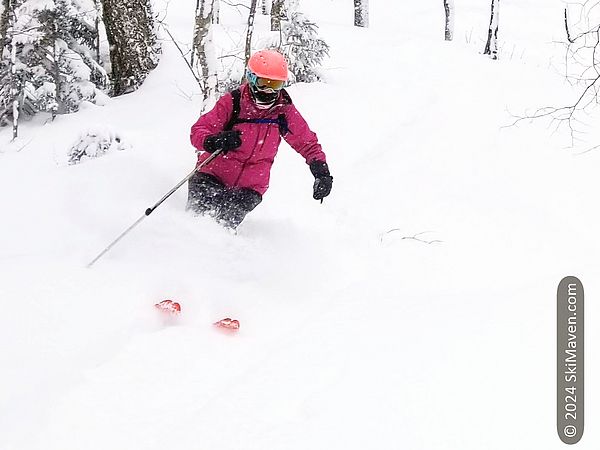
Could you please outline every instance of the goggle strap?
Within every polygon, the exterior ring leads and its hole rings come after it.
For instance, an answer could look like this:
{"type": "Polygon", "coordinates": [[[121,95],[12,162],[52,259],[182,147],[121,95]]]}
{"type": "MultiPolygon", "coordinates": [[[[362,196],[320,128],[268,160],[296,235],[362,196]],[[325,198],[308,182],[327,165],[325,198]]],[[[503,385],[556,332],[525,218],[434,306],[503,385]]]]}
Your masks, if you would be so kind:
{"type": "Polygon", "coordinates": [[[247,68],[246,75],[246,76],[248,80],[251,84],[256,84],[258,79],[258,76],[252,72],[248,69],[247,68]]]}

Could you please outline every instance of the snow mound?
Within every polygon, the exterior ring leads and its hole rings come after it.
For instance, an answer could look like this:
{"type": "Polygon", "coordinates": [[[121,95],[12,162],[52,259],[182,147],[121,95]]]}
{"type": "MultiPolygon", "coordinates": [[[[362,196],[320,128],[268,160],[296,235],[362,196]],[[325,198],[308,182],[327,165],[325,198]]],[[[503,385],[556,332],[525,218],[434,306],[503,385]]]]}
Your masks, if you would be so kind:
{"type": "Polygon", "coordinates": [[[100,157],[110,152],[128,150],[131,146],[124,142],[119,133],[108,128],[94,128],[80,134],[76,142],[73,144],[68,153],[68,163],[72,165],[80,163],[86,160],[100,157]]]}

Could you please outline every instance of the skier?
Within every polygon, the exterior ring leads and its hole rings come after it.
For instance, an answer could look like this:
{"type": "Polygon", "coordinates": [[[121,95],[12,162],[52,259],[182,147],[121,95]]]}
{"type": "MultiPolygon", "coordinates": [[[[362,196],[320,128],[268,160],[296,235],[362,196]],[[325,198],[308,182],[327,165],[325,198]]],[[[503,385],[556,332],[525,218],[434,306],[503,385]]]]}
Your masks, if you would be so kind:
{"type": "Polygon", "coordinates": [[[249,59],[246,74],[246,81],[236,90],[221,97],[211,111],[201,116],[191,129],[191,143],[198,151],[198,165],[218,150],[222,153],[209,164],[195,173],[189,181],[187,209],[199,214],[208,214],[225,227],[235,229],[260,202],[269,185],[270,171],[282,137],[295,150],[304,157],[315,179],[313,186],[313,198],[322,201],[331,191],[333,178],[330,174],[325,156],[315,133],[311,131],[304,119],[297,110],[287,92],[283,87],[288,78],[287,62],[281,53],[271,50],[263,50],[256,53],[249,59]]]}

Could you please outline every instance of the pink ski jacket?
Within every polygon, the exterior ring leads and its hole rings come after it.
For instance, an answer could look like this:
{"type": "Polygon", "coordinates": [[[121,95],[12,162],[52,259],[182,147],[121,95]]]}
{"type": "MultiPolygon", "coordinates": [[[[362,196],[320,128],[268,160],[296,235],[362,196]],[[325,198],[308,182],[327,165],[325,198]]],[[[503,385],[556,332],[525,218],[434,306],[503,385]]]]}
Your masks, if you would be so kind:
{"type": "MultiPolygon", "coordinates": [[[[237,123],[232,129],[241,131],[242,146],[218,157],[206,167],[202,168],[201,172],[213,175],[229,187],[251,188],[261,194],[265,193],[269,186],[270,170],[276,156],[281,139],[280,126],[276,123],[237,123]]],[[[281,113],[285,115],[288,130],[282,130],[284,139],[295,150],[302,155],[308,164],[315,160],[326,162],[326,158],[315,134],[295,107],[285,91],[280,95],[276,104],[267,110],[259,109],[251,99],[248,84],[243,84],[240,88],[241,94],[239,119],[277,119],[281,113]]],[[[233,101],[231,93],[227,93],[220,98],[211,111],[201,116],[191,129],[191,144],[201,152],[197,155],[199,164],[211,155],[203,150],[204,139],[208,136],[223,131],[233,114],[233,101]]]]}

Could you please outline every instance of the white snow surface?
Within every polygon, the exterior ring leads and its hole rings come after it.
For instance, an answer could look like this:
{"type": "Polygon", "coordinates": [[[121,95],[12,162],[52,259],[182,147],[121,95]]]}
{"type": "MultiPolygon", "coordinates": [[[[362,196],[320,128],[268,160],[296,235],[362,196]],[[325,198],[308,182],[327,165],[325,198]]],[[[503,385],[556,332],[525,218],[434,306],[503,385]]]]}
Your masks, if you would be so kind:
{"type": "MultiPolygon", "coordinates": [[[[551,41],[563,39],[562,4],[559,0],[504,1],[499,33],[499,62],[483,57],[490,2],[456,1],[455,41],[445,43],[443,2],[371,1],[370,29],[352,28],[352,1],[303,0],[299,6],[320,24],[321,35],[332,46],[322,83],[292,86],[288,91],[323,143],[334,178],[333,192],[322,205],[312,199],[312,177],[302,159],[283,143],[274,166],[270,190],[235,235],[185,212],[186,188],[180,189],[90,270],[85,265],[190,171],[196,161],[188,130],[198,116],[202,97],[177,50],[165,40],[162,61],[139,91],[43,124],[40,118],[22,126],[20,139],[11,143],[11,129],[0,129],[0,450],[371,449],[563,449],[556,432],[556,286],[565,275],[579,276],[586,289],[586,429],[578,449],[599,449],[598,332],[598,205],[600,150],[583,153],[567,148],[571,140],[565,131],[552,133],[544,122],[501,128],[513,122],[510,113],[571,100],[578,92],[563,81],[558,68],[562,53],[551,41]],[[68,166],[69,147],[92,128],[118,133],[130,148],[68,166]],[[166,323],[152,306],[166,297],[182,303],[182,316],[166,323]],[[211,325],[225,316],[241,321],[236,335],[221,333],[211,325]]],[[[171,2],[166,20],[184,43],[192,33],[190,2],[171,2]]],[[[268,22],[258,16],[257,29],[268,22]]]]}

